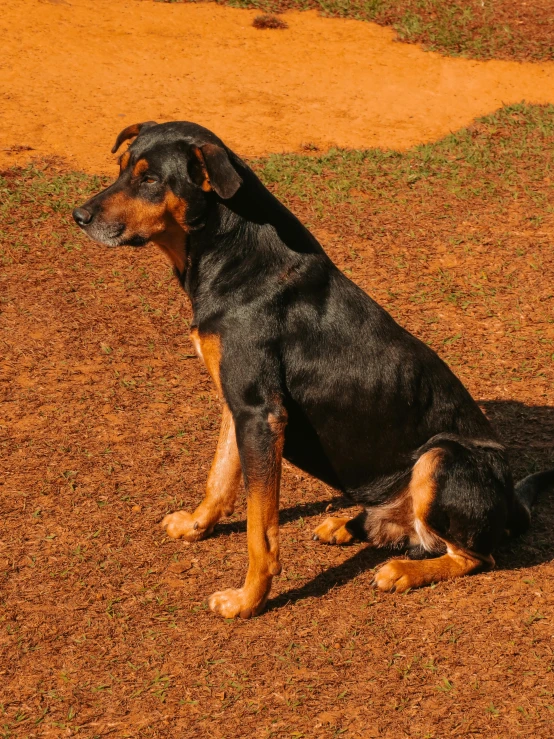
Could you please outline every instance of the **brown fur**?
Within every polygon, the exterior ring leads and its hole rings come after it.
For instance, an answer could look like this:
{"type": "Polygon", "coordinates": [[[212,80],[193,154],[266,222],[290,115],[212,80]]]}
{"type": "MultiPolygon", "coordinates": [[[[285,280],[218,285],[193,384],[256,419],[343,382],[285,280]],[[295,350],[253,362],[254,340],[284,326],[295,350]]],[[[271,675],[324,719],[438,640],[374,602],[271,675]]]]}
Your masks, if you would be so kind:
{"type": "Polygon", "coordinates": [[[122,191],[114,194],[103,204],[104,219],[110,222],[122,222],[126,224],[126,230],[131,233],[154,235],[164,232],[166,225],[166,201],[154,204],[139,198],[131,197],[122,191]]]}
{"type": "Polygon", "coordinates": [[[354,538],[352,534],[347,530],[346,525],[350,519],[337,517],[327,517],[314,531],[313,539],[323,543],[334,544],[343,544],[350,543],[354,538]]]}
{"type": "Polygon", "coordinates": [[[197,353],[204,363],[217,389],[219,395],[222,397],[222,390],[220,378],[221,348],[219,337],[215,335],[200,335],[196,328],[191,331],[191,337],[197,353]]]}
{"type": "Polygon", "coordinates": [[[121,172],[123,172],[129,163],[130,159],[130,153],[128,150],[123,153],[119,159],[120,171],[121,172]]]}
{"type": "MultiPolygon", "coordinates": [[[[160,203],[151,203],[144,199],[128,197],[124,192],[115,193],[104,205],[105,219],[112,221],[124,221],[130,233],[148,234],[151,240],[157,244],[180,274],[184,272],[186,264],[186,231],[182,224],[185,224],[186,203],[168,190],[165,200],[160,203]]],[[[141,159],[138,164],[147,161],[141,159]]]]}
{"type": "MultiPolygon", "coordinates": [[[[286,418],[278,419],[270,416],[268,420],[274,434],[274,444],[269,467],[260,464],[261,460],[252,460],[248,468],[254,471],[248,481],[247,522],[247,538],[249,558],[249,565],[243,591],[249,592],[249,600],[255,612],[260,612],[264,607],[271,585],[272,577],[279,574],[281,570],[279,559],[279,493],[286,418]]],[[[250,611],[239,615],[251,615],[250,611]]]]}
{"type": "Polygon", "coordinates": [[[192,514],[182,511],[170,514],[164,518],[163,524],[168,534],[174,538],[184,538],[189,541],[196,541],[209,535],[218,521],[224,516],[232,515],[241,479],[241,469],[233,417],[225,403],[223,409],[222,420],[217,449],[212,463],[207,483],[205,497],[192,514]]]}
{"type": "Polygon", "coordinates": [[[484,569],[488,569],[495,564],[493,558],[481,558],[464,551],[452,549],[442,556],[436,558],[416,561],[400,559],[390,560],[377,570],[374,580],[377,587],[381,590],[394,590],[398,592],[404,592],[409,589],[419,587],[444,580],[477,572],[484,569]]]}
{"type": "Polygon", "coordinates": [[[138,177],[147,171],[149,167],[149,162],[145,159],[139,159],[135,164],[133,168],[132,173],[134,177],[138,177]]]}

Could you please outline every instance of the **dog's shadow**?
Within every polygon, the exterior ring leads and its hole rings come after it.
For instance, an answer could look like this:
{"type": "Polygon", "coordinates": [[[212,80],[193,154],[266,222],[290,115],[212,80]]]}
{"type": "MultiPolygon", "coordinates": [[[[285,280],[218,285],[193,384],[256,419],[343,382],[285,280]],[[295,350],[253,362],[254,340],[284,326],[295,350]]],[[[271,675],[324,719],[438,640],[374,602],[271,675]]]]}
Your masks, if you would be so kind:
{"type": "MultiPolygon", "coordinates": [[[[516,401],[484,401],[480,404],[502,441],[506,445],[515,481],[519,480],[529,474],[554,467],[554,407],[542,406],[529,406],[516,401]]],[[[494,554],[498,569],[513,570],[524,567],[531,567],[554,559],[554,490],[550,489],[542,494],[533,509],[531,527],[525,534],[516,539],[508,540],[499,547],[494,554]]]]}
{"type": "MultiPolygon", "coordinates": [[[[516,401],[481,401],[480,404],[507,448],[515,480],[519,480],[527,474],[554,467],[554,407],[540,406],[529,406],[516,401]]],[[[494,553],[498,570],[510,570],[534,566],[554,559],[554,489],[544,493],[535,506],[530,530],[520,537],[506,541],[494,553]]],[[[341,587],[361,573],[377,566],[399,551],[357,547],[353,555],[338,565],[330,567],[311,580],[268,601],[268,609],[275,609],[305,598],[322,596],[334,588],[341,587]]],[[[330,504],[335,508],[344,508],[351,504],[341,496],[313,503],[299,504],[280,511],[280,523],[322,514],[330,504]]],[[[218,525],[218,534],[246,531],[246,521],[218,525]]]]}

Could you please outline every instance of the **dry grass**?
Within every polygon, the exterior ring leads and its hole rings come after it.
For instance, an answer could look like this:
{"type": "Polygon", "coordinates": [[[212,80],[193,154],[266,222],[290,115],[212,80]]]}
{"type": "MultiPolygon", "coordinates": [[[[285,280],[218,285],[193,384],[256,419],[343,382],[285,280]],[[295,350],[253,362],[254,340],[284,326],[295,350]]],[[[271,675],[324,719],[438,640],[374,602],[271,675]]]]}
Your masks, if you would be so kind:
{"type": "MultiPolygon", "coordinates": [[[[164,260],[153,250],[106,250],[87,241],[70,222],[70,209],[101,184],[52,161],[2,173],[0,184],[0,499],[3,527],[0,539],[0,737],[337,737],[551,737],[554,708],[554,566],[554,499],[549,495],[538,504],[532,532],[498,552],[498,570],[400,596],[371,591],[372,568],[387,556],[358,545],[342,549],[317,545],[309,536],[334,494],[288,465],[284,471],[282,529],[284,573],[276,582],[268,613],[249,622],[224,622],[206,611],[206,597],[217,588],[239,584],[246,567],[244,506],[207,541],[191,545],[167,540],[157,525],[166,511],[184,505],[190,508],[201,495],[217,434],[218,408],[209,379],[193,355],[187,332],[190,311],[164,260]]],[[[339,266],[450,362],[491,416],[509,445],[518,475],[553,463],[554,321],[553,108],[515,106],[442,141],[407,152],[335,152],[319,157],[274,157],[254,164],[261,175],[314,229],[339,266]]]]}
{"type": "Polygon", "coordinates": [[[252,24],[255,28],[262,30],[266,30],[270,29],[275,30],[282,30],[288,28],[288,24],[278,17],[272,14],[263,14],[255,17],[252,24]]]}

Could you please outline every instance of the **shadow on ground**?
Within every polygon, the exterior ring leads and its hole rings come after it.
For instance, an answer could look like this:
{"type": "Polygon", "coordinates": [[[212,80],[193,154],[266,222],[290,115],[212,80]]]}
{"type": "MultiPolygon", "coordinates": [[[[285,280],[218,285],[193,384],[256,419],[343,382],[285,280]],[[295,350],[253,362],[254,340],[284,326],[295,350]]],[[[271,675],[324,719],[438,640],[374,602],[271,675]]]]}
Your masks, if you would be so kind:
{"type": "MultiPolygon", "coordinates": [[[[508,449],[510,461],[516,481],[528,474],[554,467],[554,407],[544,406],[528,406],[520,402],[512,401],[482,401],[480,404],[508,449]]],[[[506,542],[497,551],[495,557],[498,569],[511,570],[540,564],[554,559],[554,490],[549,490],[542,495],[534,508],[531,529],[521,537],[506,542]]]]}

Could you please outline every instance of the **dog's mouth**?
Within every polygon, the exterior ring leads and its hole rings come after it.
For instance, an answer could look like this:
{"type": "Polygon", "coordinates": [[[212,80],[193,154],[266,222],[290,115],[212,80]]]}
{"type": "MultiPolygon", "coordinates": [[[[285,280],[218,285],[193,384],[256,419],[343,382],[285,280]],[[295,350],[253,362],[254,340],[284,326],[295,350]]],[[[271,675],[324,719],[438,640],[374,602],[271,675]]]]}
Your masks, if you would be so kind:
{"type": "Polygon", "coordinates": [[[106,224],[93,220],[90,224],[82,225],[79,224],[81,228],[93,241],[109,247],[127,246],[140,247],[144,246],[150,241],[148,237],[138,234],[131,234],[127,233],[127,225],[123,223],[106,224]]]}

